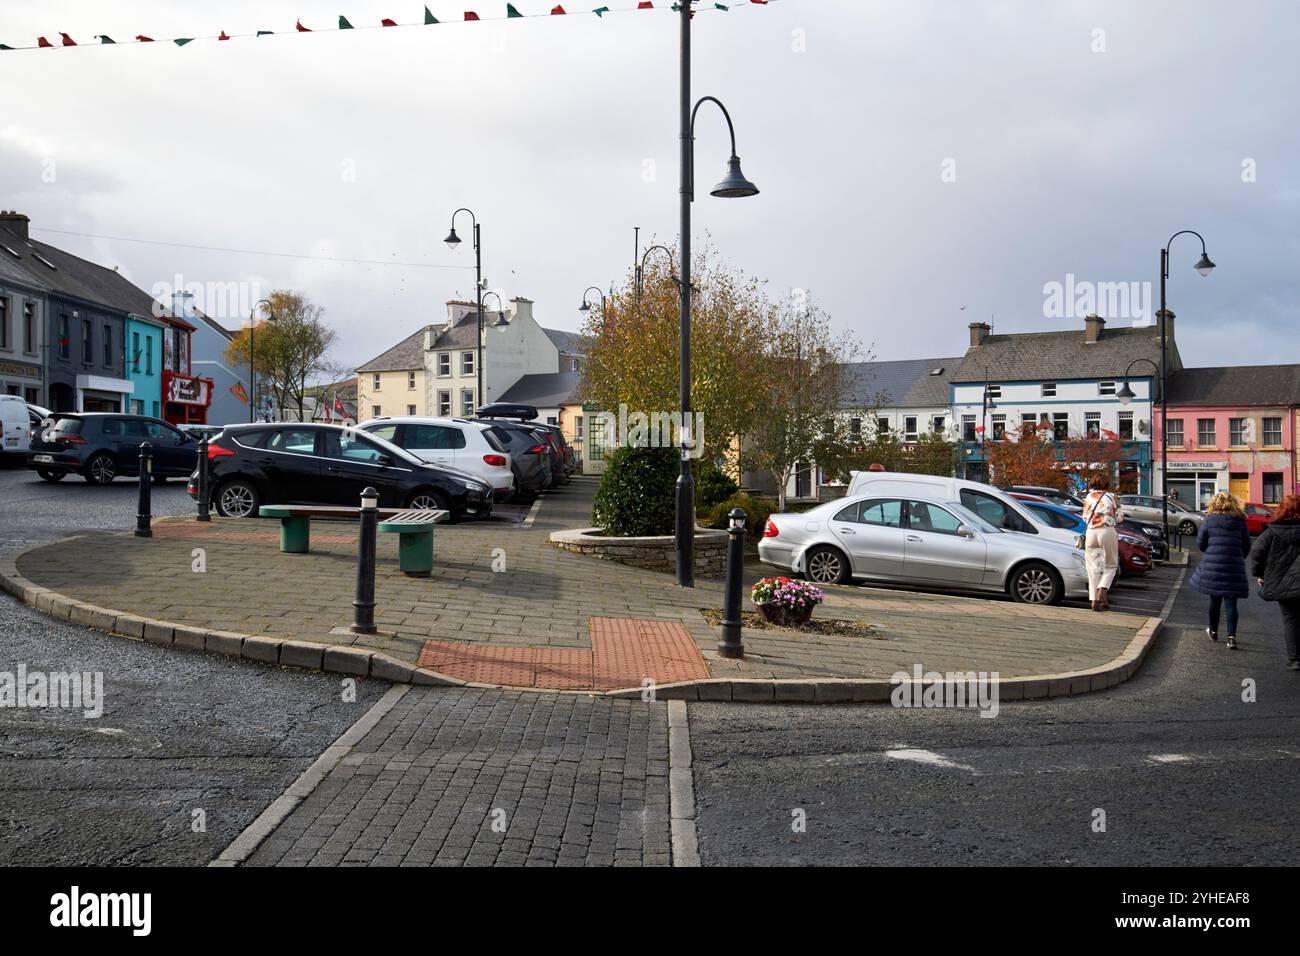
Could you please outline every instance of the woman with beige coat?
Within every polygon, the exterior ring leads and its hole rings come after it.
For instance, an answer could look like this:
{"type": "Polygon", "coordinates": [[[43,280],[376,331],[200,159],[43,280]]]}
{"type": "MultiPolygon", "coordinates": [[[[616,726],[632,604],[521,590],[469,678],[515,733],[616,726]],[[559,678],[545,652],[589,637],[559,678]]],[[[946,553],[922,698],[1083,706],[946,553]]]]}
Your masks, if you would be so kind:
{"type": "Polygon", "coordinates": [[[1099,474],[1090,481],[1082,517],[1087,526],[1085,537],[1085,550],[1091,607],[1095,612],[1109,609],[1108,594],[1118,570],[1118,537],[1117,526],[1123,519],[1122,509],[1117,496],[1109,492],[1109,479],[1099,474]]]}

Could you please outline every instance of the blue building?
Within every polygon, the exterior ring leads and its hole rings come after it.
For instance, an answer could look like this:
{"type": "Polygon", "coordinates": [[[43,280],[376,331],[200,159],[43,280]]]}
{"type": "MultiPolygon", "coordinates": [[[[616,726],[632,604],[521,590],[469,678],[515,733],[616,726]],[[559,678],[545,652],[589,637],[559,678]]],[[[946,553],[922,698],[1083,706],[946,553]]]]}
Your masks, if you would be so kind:
{"type": "Polygon", "coordinates": [[[125,376],[133,385],[133,390],[130,394],[129,409],[132,413],[157,417],[162,417],[162,385],[164,338],[167,327],[161,320],[131,312],[126,318],[125,331],[125,376]]]}
{"type": "Polygon", "coordinates": [[[173,315],[191,324],[189,364],[194,375],[212,379],[211,400],[207,420],[209,424],[219,425],[236,424],[250,421],[249,401],[252,391],[249,384],[249,370],[246,365],[232,366],[225,357],[225,352],[235,334],[195,307],[190,293],[178,292],[173,295],[173,315]]]}

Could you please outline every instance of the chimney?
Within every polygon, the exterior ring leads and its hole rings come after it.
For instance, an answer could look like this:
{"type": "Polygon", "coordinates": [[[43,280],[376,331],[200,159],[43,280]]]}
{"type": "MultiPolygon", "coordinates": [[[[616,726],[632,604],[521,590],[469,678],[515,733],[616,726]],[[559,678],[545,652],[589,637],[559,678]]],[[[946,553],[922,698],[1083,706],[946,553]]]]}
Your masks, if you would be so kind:
{"type": "Polygon", "coordinates": [[[29,236],[29,217],[16,211],[6,211],[0,210],[0,227],[8,230],[23,240],[27,240],[29,236]]]}
{"type": "Polygon", "coordinates": [[[477,315],[477,303],[464,300],[450,300],[446,303],[448,311],[448,328],[453,327],[469,315],[477,315]]]}
{"type": "MultiPolygon", "coordinates": [[[[1176,329],[1175,322],[1176,315],[1171,311],[1167,309],[1163,310],[1158,310],[1156,314],[1158,323],[1163,321],[1163,325],[1169,346],[1172,347],[1176,341],[1175,332],[1176,329]]],[[[1159,325],[1158,324],[1157,339],[1158,343],[1160,339],[1159,325]]]]}
{"type": "Polygon", "coordinates": [[[973,348],[980,346],[985,338],[991,333],[991,327],[988,323],[980,322],[973,322],[969,324],[970,334],[970,347],[973,348]]]}
{"type": "Polygon", "coordinates": [[[1101,336],[1106,321],[1098,315],[1094,314],[1090,314],[1085,317],[1085,344],[1095,344],[1101,336]]]}
{"type": "Polygon", "coordinates": [[[436,333],[433,327],[426,327],[423,332],[422,341],[423,350],[428,351],[433,349],[436,333]]]}
{"type": "Polygon", "coordinates": [[[512,320],[516,320],[520,318],[524,318],[529,320],[533,319],[532,309],[533,307],[533,301],[523,297],[516,296],[510,300],[513,306],[512,313],[512,320]]]}

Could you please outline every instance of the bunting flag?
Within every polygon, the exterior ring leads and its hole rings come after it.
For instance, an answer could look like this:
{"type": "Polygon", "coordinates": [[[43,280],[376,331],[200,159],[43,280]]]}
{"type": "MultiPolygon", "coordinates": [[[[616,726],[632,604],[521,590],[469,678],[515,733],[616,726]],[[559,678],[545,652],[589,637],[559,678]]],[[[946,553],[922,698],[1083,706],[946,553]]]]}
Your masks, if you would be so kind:
{"type": "MultiPolygon", "coordinates": [[[[504,15],[482,16],[474,10],[463,11],[463,22],[496,21],[572,15],[560,2],[534,13],[522,11],[515,2],[506,2],[504,15]]],[[[679,0],[656,7],[653,0],[630,0],[634,5],[615,8],[608,5],[602,5],[588,11],[577,11],[602,19],[608,14],[619,14],[650,10],[680,12],[683,0],[679,0]]],[[[378,24],[355,26],[346,15],[338,15],[337,31],[424,25],[442,24],[426,3],[422,9],[423,15],[420,23],[403,23],[391,18],[382,18],[378,24]]],[[[202,40],[226,41],[244,38],[276,35],[275,31],[258,29],[255,33],[229,34],[223,29],[216,35],[172,37],[164,40],[180,48],[202,40]]],[[[33,46],[15,46],[0,42],[0,52],[19,52],[28,50],[73,48],[80,46],[67,32],[59,31],[60,44],[53,43],[45,36],[38,36],[33,46]]],[[[689,0],[690,3],[701,3],[701,8],[692,8],[692,18],[698,12],[727,12],[733,9],[734,3],[713,2],[707,5],[698,0],[689,0]]],[[[306,26],[299,17],[294,23],[294,32],[300,34],[319,32],[317,28],[306,26]]],[[[121,45],[110,36],[101,34],[93,36],[99,45],[121,45]]],[[[135,43],[154,43],[155,37],[138,33],[134,38],[135,43]]],[[[750,0],[750,5],[766,6],[776,0],[750,0]]]]}

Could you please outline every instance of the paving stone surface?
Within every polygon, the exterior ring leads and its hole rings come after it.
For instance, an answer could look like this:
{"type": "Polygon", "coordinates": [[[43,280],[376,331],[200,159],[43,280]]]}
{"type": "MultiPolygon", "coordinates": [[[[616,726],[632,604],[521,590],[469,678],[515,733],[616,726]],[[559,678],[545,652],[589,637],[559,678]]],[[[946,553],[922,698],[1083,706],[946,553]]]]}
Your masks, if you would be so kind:
{"type": "MultiPolygon", "coordinates": [[[[528,687],[536,683],[540,658],[529,647],[560,651],[546,667],[579,687],[579,677],[564,673],[585,665],[567,650],[592,654],[592,618],[655,620],[677,624],[690,635],[713,676],[755,678],[884,677],[920,664],[927,670],[984,670],[1007,676],[1059,673],[1099,666],[1120,655],[1143,622],[1141,617],[1062,607],[1030,607],[1003,600],[854,587],[831,587],[817,617],[863,620],[875,626],[871,635],[821,635],[782,630],[745,630],[745,659],[721,659],[717,653],[718,631],[704,620],[702,609],[722,607],[721,582],[702,578],[695,589],[677,588],[672,576],[560,551],[547,541],[550,531],[587,524],[595,482],[587,478],[545,497],[531,528],[514,521],[467,522],[435,531],[435,568],[430,579],[407,578],[398,571],[395,536],[379,536],[376,620],[382,633],[363,637],[330,635],[331,629],[350,623],[356,561],[355,528],[346,523],[316,522],[310,555],[280,554],[273,521],[216,519],[208,526],[181,517],[159,522],[152,540],[99,532],[32,550],[19,558],[18,571],[36,583],[96,605],[191,626],[327,644],[351,643],[415,663],[429,643],[521,649],[499,654],[503,674],[517,673],[528,687]]],[[[771,570],[757,564],[746,567],[747,584],[771,570]]]]}
{"type": "Polygon", "coordinates": [[[256,850],[247,865],[310,866],[554,866],[669,865],[671,849],[666,705],[636,701],[465,688],[412,688],[256,850]]]}

